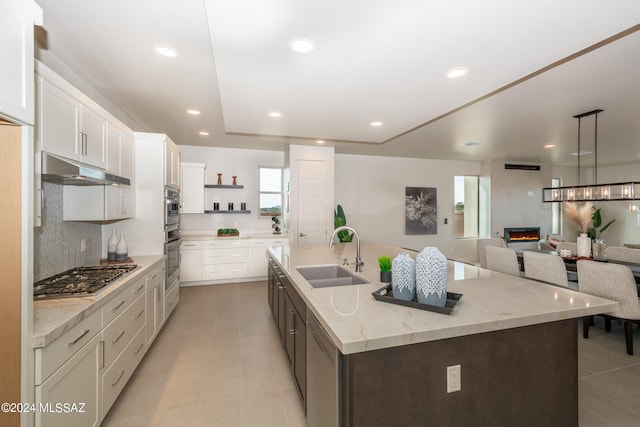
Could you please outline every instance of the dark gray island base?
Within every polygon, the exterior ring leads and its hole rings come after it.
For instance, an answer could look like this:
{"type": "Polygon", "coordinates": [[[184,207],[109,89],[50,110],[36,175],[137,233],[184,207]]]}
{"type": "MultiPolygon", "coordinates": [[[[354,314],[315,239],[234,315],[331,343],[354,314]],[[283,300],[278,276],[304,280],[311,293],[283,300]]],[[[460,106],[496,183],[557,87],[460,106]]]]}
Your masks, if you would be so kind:
{"type": "Polygon", "coordinates": [[[342,356],[342,427],[407,426],[461,427],[478,426],[504,427],[525,426],[578,426],[577,339],[577,320],[572,319],[561,321],[365,352],[351,354],[342,356]],[[461,378],[461,391],[447,393],[446,366],[462,365],[461,378]]]}

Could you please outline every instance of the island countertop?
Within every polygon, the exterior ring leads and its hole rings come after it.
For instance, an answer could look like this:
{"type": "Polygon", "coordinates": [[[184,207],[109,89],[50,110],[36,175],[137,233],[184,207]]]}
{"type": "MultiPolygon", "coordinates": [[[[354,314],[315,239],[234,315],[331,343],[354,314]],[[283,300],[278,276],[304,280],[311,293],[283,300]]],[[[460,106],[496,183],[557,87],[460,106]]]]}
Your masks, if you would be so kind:
{"type": "Polygon", "coordinates": [[[367,280],[368,284],[322,288],[313,288],[295,268],[301,266],[335,264],[342,265],[345,258],[350,262],[349,269],[354,271],[355,243],[338,244],[331,248],[320,246],[298,249],[287,247],[273,247],[269,249],[271,255],[330,336],[336,346],[343,354],[347,354],[527,326],[607,312],[618,308],[618,303],[567,289],[484,269],[457,261],[448,261],[448,291],[464,294],[452,313],[448,315],[381,302],[374,299],[371,293],[385,285],[379,282],[378,256],[385,255],[393,257],[400,253],[409,253],[414,260],[417,252],[380,243],[363,241],[361,245],[361,255],[365,265],[359,275],[367,280]]]}

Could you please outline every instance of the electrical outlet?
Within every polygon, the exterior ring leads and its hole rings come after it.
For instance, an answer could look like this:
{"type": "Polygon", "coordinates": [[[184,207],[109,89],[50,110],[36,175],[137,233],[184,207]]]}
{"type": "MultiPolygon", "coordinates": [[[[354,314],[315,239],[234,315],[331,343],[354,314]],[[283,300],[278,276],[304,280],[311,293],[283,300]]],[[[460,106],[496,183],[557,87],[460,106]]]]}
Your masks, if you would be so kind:
{"type": "Polygon", "coordinates": [[[86,239],[81,239],[80,244],[80,252],[86,252],[86,239]]]}
{"type": "Polygon", "coordinates": [[[447,367],[447,393],[453,393],[451,392],[461,391],[461,365],[456,365],[447,367]]]}

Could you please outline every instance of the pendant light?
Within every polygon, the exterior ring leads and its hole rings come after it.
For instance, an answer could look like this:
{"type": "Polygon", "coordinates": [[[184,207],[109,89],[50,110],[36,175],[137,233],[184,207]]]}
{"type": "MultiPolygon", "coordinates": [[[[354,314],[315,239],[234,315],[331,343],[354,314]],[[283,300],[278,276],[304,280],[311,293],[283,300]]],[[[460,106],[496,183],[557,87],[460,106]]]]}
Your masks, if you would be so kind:
{"type": "Polygon", "coordinates": [[[555,202],[572,201],[576,202],[593,201],[609,201],[632,200],[640,199],[640,182],[631,182],[598,184],[597,172],[598,162],[598,114],[602,112],[602,108],[573,116],[578,120],[578,185],[574,186],[560,187],[548,187],[542,189],[543,202],[555,202]],[[595,158],[594,165],[594,185],[581,185],[580,179],[581,163],[580,158],[582,154],[581,147],[581,121],[584,117],[595,115],[594,126],[594,137],[595,145],[594,154],[595,158]]]}

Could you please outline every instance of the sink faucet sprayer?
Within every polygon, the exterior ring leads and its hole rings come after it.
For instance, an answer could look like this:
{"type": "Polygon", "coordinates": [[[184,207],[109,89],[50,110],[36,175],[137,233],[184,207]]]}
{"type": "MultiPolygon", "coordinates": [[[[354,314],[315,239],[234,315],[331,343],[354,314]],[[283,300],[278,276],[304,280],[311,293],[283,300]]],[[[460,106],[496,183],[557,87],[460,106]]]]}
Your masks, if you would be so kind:
{"type": "Polygon", "coordinates": [[[339,232],[344,230],[352,232],[356,238],[356,258],[355,262],[356,268],[356,272],[360,272],[361,268],[364,264],[361,258],[360,251],[360,240],[358,232],[354,228],[347,226],[340,226],[335,229],[330,238],[329,248],[331,248],[334,242],[334,238],[337,234],[339,232]]]}

